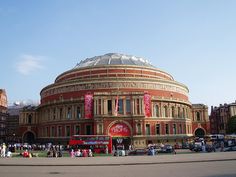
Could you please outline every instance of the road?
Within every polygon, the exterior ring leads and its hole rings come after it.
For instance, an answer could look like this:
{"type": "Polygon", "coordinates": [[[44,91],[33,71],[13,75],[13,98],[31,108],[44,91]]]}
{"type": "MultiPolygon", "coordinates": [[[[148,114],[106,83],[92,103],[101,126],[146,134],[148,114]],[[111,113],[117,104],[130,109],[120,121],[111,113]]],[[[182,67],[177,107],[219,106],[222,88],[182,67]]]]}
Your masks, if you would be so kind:
{"type": "Polygon", "coordinates": [[[232,177],[236,177],[236,152],[232,153],[218,153],[186,155],[171,155],[150,157],[146,156],[140,157],[109,157],[72,159],[68,158],[56,159],[49,159],[43,158],[33,159],[22,159],[18,158],[14,159],[0,159],[0,177],[66,177],[160,177],[232,177]]]}

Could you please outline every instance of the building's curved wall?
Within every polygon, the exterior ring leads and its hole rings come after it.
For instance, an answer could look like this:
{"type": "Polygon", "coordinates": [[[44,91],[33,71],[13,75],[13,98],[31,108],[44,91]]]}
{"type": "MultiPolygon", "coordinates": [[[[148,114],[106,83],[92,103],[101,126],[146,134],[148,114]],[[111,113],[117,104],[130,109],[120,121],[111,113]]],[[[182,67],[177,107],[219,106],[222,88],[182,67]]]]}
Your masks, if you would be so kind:
{"type": "Polygon", "coordinates": [[[41,104],[38,109],[39,119],[39,127],[38,138],[43,139],[55,139],[55,141],[62,141],[68,139],[73,134],[105,134],[109,131],[109,127],[115,120],[122,121],[126,121],[132,128],[132,144],[137,147],[143,147],[150,141],[156,143],[160,141],[181,141],[188,136],[192,134],[191,125],[191,104],[188,99],[188,88],[184,85],[175,81],[171,75],[158,69],[149,67],[116,65],[116,66],[93,67],[79,68],[68,71],[60,75],[56,78],[55,83],[43,88],[41,92],[41,104]],[[88,93],[93,94],[94,104],[94,111],[93,119],[85,119],[84,106],[84,95],[88,93]],[[144,95],[147,91],[151,96],[151,117],[145,117],[144,102],[144,95]],[[115,105],[115,101],[117,96],[123,101],[123,112],[117,116],[114,115],[115,105]],[[129,113],[127,112],[126,104],[128,99],[130,103],[129,113]],[[111,105],[111,110],[108,110],[108,101],[111,105]],[[88,133],[87,127],[92,130],[88,133]]]}
{"type": "Polygon", "coordinates": [[[144,90],[152,92],[154,95],[162,97],[168,97],[171,99],[183,100],[188,101],[188,88],[182,84],[175,81],[172,76],[162,71],[156,70],[162,73],[161,75],[158,75],[154,68],[145,68],[126,66],[115,66],[115,68],[111,67],[111,68],[105,70],[98,67],[92,68],[87,72],[88,68],[83,68],[79,71],[75,70],[71,70],[61,75],[56,79],[55,84],[50,85],[44,88],[41,92],[41,103],[43,104],[49,101],[58,100],[61,96],[65,97],[70,96],[72,99],[75,95],[77,97],[76,93],[86,91],[101,90],[108,90],[113,91],[118,89],[123,90],[141,91],[144,90]],[[132,74],[127,74],[126,70],[132,72],[132,74]],[[105,74],[100,74],[102,73],[99,71],[106,72],[105,74]],[[75,74],[78,72],[84,74],[75,74]]]}
{"type": "Polygon", "coordinates": [[[63,143],[67,143],[71,135],[76,134],[107,134],[111,132],[110,130],[113,125],[121,125],[125,126],[130,136],[130,143],[136,147],[144,147],[149,143],[167,142],[170,143],[181,142],[192,135],[192,106],[188,98],[188,88],[184,85],[175,81],[171,75],[154,67],[138,66],[132,65],[105,65],[102,66],[78,67],[63,73],[56,78],[54,83],[43,88],[41,92],[41,103],[37,110],[37,131],[36,135],[38,140],[46,142],[63,143]],[[91,94],[93,98],[93,114],[91,119],[85,118],[85,94],[91,94]],[[145,111],[145,94],[150,95],[150,114],[148,117],[145,111]],[[118,99],[121,106],[119,108],[118,115],[116,115],[116,100],[118,99]]]}

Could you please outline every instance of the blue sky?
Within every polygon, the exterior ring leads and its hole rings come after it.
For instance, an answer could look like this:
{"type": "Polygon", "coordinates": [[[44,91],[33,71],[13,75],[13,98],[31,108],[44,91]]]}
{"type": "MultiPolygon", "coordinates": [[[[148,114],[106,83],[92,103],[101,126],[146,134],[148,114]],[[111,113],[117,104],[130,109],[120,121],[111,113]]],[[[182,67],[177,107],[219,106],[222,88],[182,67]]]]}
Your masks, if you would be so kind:
{"type": "Polygon", "coordinates": [[[149,0],[145,1],[137,0],[85,0],[43,0],[39,1],[21,0],[14,0],[8,1],[0,0],[0,58],[1,62],[0,77],[0,88],[5,88],[8,95],[8,100],[10,104],[18,100],[32,100],[36,101],[40,99],[39,93],[43,87],[54,82],[57,75],[74,67],[80,60],[91,57],[113,52],[128,54],[146,58],[155,66],[169,73],[178,81],[188,86],[190,91],[189,98],[192,103],[203,103],[209,106],[224,103],[230,103],[236,101],[236,68],[236,0],[197,0],[193,1],[185,0],[149,0]]]}

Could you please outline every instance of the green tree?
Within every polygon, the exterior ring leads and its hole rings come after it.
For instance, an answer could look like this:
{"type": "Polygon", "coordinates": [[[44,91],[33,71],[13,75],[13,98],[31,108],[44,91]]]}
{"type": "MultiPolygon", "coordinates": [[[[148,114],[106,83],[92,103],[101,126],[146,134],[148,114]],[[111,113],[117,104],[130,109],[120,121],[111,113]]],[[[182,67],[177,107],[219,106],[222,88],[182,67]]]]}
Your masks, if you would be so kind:
{"type": "Polygon", "coordinates": [[[228,134],[235,133],[236,133],[236,115],[234,116],[232,116],[229,120],[227,125],[228,129],[227,127],[227,132],[228,134]]]}

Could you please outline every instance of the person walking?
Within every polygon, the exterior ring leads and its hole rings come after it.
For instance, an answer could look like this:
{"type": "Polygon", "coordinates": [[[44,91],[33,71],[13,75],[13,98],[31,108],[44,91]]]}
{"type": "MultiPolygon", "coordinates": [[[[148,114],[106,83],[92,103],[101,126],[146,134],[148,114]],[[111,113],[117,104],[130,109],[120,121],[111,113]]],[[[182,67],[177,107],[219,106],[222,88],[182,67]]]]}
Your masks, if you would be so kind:
{"type": "Polygon", "coordinates": [[[220,143],[221,148],[221,152],[223,152],[224,148],[224,141],[221,141],[221,145],[220,143]]]}
{"type": "Polygon", "coordinates": [[[3,143],[1,153],[1,157],[5,157],[6,155],[6,147],[5,143],[3,143]]]}

